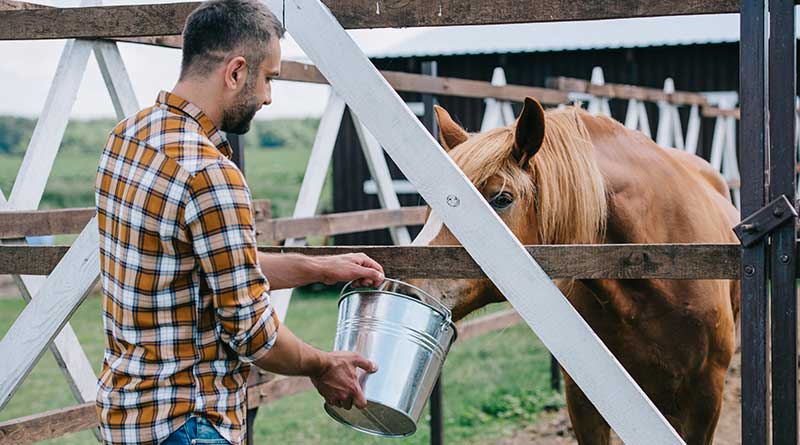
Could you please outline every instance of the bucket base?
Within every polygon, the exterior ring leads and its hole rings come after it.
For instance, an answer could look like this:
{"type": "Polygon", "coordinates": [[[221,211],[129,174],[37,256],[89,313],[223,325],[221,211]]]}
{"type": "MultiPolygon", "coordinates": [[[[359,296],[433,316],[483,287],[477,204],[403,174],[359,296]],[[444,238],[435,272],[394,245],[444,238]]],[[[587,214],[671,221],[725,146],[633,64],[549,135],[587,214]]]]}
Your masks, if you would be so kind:
{"type": "Polygon", "coordinates": [[[415,433],[417,428],[416,423],[405,413],[377,402],[368,400],[368,405],[362,410],[353,407],[349,410],[324,404],[324,409],[333,419],[358,431],[381,437],[406,437],[415,433]]]}

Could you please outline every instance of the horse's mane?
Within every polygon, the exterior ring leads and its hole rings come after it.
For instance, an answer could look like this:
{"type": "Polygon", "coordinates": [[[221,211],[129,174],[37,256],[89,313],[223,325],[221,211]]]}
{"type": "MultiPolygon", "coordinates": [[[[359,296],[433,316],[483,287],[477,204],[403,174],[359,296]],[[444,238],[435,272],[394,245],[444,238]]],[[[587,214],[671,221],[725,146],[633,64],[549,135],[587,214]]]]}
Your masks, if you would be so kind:
{"type": "Polygon", "coordinates": [[[586,113],[581,108],[571,107],[563,110],[550,110],[546,112],[545,137],[542,147],[528,162],[528,168],[523,171],[512,155],[515,125],[500,128],[472,137],[452,150],[451,155],[468,178],[479,188],[484,187],[491,177],[499,176],[505,184],[513,184],[516,191],[521,195],[516,199],[533,197],[538,224],[539,239],[542,244],[581,244],[600,243],[604,235],[607,213],[607,205],[605,181],[593,155],[593,146],[582,118],[586,113]]]}

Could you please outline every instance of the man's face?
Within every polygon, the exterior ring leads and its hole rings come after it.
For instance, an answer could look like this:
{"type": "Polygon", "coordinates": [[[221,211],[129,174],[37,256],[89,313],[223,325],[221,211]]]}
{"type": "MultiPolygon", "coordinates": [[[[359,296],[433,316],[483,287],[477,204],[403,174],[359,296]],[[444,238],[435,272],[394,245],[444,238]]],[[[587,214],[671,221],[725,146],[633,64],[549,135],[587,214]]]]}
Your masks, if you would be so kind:
{"type": "Polygon", "coordinates": [[[250,128],[250,124],[256,113],[263,105],[268,105],[272,102],[271,93],[271,81],[280,75],[281,50],[279,39],[271,39],[268,45],[268,53],[258,67],[249,67],[245,84],[239,92],[233,99],[231,103],[227,104],[223,110],[221,130],[238,134],[245,134],[250,128]]]}

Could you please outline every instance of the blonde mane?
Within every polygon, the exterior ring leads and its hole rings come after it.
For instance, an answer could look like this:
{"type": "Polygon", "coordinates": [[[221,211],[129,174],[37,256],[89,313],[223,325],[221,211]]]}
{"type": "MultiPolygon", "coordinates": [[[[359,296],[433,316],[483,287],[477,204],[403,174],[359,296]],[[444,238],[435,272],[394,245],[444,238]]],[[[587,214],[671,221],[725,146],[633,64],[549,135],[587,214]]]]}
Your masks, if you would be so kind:
{"type": "Polygon", "coordinates": [[[562,110],[548,110],[545,115],[545,137],[541,148],[528,162],[528,168],[523,170],[512,156],[515,125],[490,131],[473,137],[451,150],[451,156],[470,180],[481,190],[492,177],[498,177],[506,184],[512,184],[519,195],[517,199],[533,197],[534,207],[538,223],[539,239],[542,244],[588,244],[602,242],[608,213],[605,181],[593,155],[593,146],[587,129],[581,117],[585,112],[576,106],[562,110]]]}

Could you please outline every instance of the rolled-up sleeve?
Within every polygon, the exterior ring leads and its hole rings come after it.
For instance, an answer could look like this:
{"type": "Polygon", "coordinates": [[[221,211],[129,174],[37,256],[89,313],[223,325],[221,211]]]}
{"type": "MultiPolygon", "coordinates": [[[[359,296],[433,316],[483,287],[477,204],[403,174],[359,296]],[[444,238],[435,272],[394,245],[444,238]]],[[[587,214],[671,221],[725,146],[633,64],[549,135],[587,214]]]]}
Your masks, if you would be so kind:
{"type": "Polygon", "coordinates": [[[202,274],[212,293],[217,322],[217,332],[222,340],[246,362],[258,360],[275,342],[279,324],[277,315],[269,301],[269,285],[258,264],[256,237],[249,189],[239,169],[224,159],[207,166],[195,175],[191,181],[184,218],[202,274]]]}

